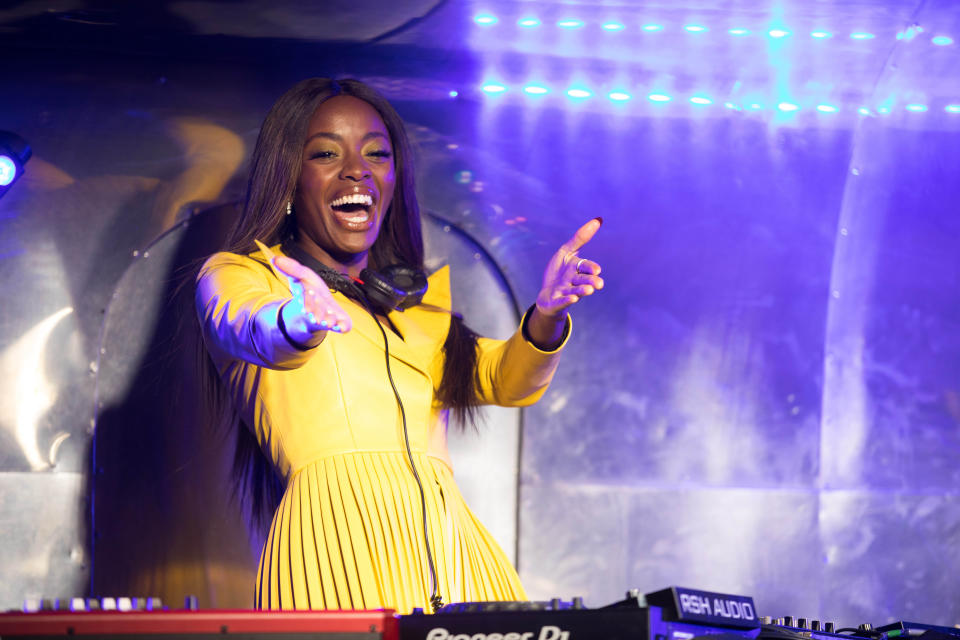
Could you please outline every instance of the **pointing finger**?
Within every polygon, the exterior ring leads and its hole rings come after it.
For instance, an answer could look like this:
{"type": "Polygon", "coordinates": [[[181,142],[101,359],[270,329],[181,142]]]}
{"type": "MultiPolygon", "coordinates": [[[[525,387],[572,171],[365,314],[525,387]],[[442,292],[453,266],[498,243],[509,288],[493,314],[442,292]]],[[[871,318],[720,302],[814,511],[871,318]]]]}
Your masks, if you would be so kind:
{"type": "Polygon", "coordinates": [[[595,234],[599,229],[602,223],[602,218],[598,217],[589,221],[578,229],[572,238],[565,243],[560,249],[567,253],[573,253],[577,251],[590,241],[595,234]]]}

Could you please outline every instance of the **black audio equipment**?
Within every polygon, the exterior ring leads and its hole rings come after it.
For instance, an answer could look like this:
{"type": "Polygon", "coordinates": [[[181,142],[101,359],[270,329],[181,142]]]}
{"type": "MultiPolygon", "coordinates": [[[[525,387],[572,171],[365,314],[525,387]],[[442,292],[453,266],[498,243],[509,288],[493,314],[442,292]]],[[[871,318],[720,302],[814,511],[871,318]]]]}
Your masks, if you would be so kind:
{"type": "Polygon", "coordinates": [[[636,591],[628,592],[625,599],[601,608],[585,608],[579,597],[567,603],[558,599],[540,602],[461,603],[444,607],[435,615],[416,614],[400,617],[400,640],[690,640],[709,636],[711,640],[756,640],[761,630],[752,598],[675,587],[643,596],[636,591]]]}

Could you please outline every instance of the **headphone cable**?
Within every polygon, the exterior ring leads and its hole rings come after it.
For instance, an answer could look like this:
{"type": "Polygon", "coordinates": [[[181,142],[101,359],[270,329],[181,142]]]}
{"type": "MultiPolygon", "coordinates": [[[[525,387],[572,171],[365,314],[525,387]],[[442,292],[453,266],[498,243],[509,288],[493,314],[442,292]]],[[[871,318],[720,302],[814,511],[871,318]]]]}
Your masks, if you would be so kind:
{"type": "Polygon", "coordinates": [[[409,439],[409,435],[405,412],[400,395],[393,378],[390,365],[388,339],[386,332],[375,312],[370,307],[364,295],[363,300],[365,309],[371,314],[381,332],[384,341],[386,368],[389,381],[397,402],[401,417],[406,454],[416,483],[420,494],[421,512],[424,531],[424,540],[432,587],[430,599],[430,604],[435,614],[444,604],[439,592],[438,578],[432,552],[432,548],[429,537],[429,528],[426,510],[425,497],[425,490],[413,457],[409,439]]]}

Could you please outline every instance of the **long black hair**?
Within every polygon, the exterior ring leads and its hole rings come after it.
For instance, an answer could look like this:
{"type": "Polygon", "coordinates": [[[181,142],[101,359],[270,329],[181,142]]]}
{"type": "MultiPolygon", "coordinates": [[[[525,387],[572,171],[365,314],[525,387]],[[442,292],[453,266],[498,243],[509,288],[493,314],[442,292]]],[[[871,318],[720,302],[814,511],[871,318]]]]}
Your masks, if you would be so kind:
{"type": "MultiPolygon", "coordinates": [[[[222,250],[243,254],[254,252],[256,239],[271,246],[281,242],[295,232],[293,216],[286,216],[287,203],[293,201],[302,166],[302,156],[310,118],[322,103],[336,95],[349,95],[368,103],[378,112],[390,136],[397,177],[393,197],[378,235],[370,250],[369,263],[374,268],[400,263],[423,270],[424,253],[420,213],[415,191],[412,151],[403,121],[389,102],[368,85],[353,79],[312,78],[299,82],[280,97],[270,110],[262,126],[253,152],[243,208],[222,250]]],[[[204,351],[200,356],[201,378],[208,389],[207,402],[216,423],[237,426],[236,449],[233,466],[236,494],[247,507],[255,522],[262,525],[269,521],[282,496],[283,484],[260,448],[251,429],[243,426],[208,355],[204,351]]],[[[477,365],[477,335],[465,325],[459,315],[452,315],[450,329],[444,345],[445,365],[436,396],[442,406],[450,410],[461,425],[475,424],[479,402],[477,365]]]]}

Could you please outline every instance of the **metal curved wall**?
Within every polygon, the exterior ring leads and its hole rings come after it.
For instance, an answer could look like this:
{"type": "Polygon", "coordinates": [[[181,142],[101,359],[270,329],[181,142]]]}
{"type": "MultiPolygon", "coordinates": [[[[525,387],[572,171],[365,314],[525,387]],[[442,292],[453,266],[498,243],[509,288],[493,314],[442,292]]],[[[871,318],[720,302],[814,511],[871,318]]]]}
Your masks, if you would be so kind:
{"type": "MultiPolygon", "coordinates": [[[[670,584],[753,595],[761,614],[805,616],[847,625],[904,618],[939,624],[957,623],[960,534],[956,476],[960,467],[957,220],[960,117],[934,109],[824,118],[811,114],[769,117],[731,110],[609,110],[467,96],[451,99],[447,88],[481,80],[483,59],[434,56],[415,44],[442,33],[480,49],[452,20],[470,20],[469,9],[452,2],[411,31],[328,66],[368,78],[395,101],[420,144],[419,188],[422,204],[474,236],[502,269],[522,308],[534,299],[547,258],[583,221],[601,214],[604,227],[583,254],[602,262],[607,287],[575,310],[573,336],[549,395],[525,413],[519,469],[518,564],[532,598],[585,595],[588,605],[606,604],[630,587],[650,592],[670,584]]],[[[35,154],[25,178],[0,201],[0,371],[7,383],[0,392],[0,516],[4,539],[0,601],[7,607],[30,595],[72,595],[84,589],[90,562],[86,541],[87,462],[102,313],[136,250],[176,221],[186,203],[233,200],[241,189],[242,164],[269,103],[287,84],[318,71],[310,50],[238,66],[228,61],[149,57],[128,61],[90,54],[67,62],[53,54],[33,53],[21,67],[6,69],[5,125],[31,141],[35,154]]],[[[959,94],[957,48],[916,46],[935,32],[960,33],[960,17],[948,0],[867,4],[870,16],[907,35],[873,58],[856,58],[847,72],[877,78],[865,100],[882,105],[891,97],[937,104],[959,94]]],[[[457,253],[470,317],[499,295],[488,331],[507,330],[514,318],[495,283],[468,267],[472,252],[457,253]]],[[[510,548],[511,523],[487,516],[510,548]]],[[[855,23],[855,9],[830,6],[844,25],[855,23]]],[[[631,55],[651,65],[656,52],[646,48],[631,55]]],[[[736,64],[715,72],[732,86],[736,64]]],[[[443,229],[430,236],[441,248],[443,229]]]]}

